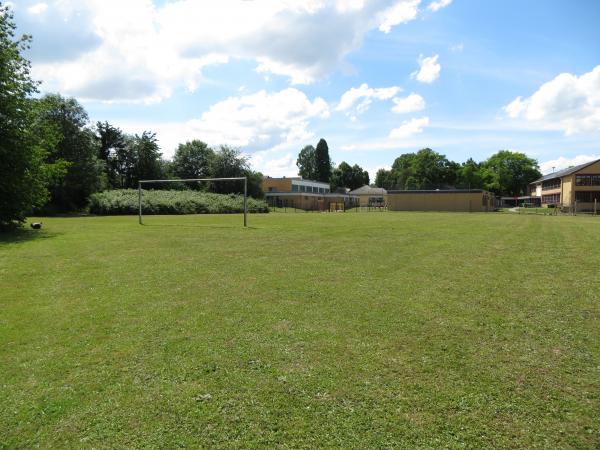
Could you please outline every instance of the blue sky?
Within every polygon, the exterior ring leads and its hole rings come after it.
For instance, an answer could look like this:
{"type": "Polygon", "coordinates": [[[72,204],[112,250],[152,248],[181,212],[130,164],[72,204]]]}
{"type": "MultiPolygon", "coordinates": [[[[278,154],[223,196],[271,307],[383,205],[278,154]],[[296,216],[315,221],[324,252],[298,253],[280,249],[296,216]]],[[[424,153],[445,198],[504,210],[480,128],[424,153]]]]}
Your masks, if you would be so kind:
{"type": "Polygon", "coordinates": [[[20,31],[34,35],[31,53],[34,77],[43,80],[42,91],[77,97],[94,120],[107,120],[128,132],[156,131],[165,157],[172,156],[178,142],[199,138],[212,145],[227,144],[238,146],[251,157],[253,167],[271,176],[296,175],[295,159],[300,149],[325,137],[334,161],[362,165],[373,177],[378,168],[389,167],[398,155],[429,147],[459,162],[471,157],[481,161],[500,149],[519,150],[539,160],[543,172],[600,157],[600,1],[591,1],[394,0],[223,0],[219,2],[128,0],[64,0],[58,1],[14,0],[10,2],[20,31]]]}

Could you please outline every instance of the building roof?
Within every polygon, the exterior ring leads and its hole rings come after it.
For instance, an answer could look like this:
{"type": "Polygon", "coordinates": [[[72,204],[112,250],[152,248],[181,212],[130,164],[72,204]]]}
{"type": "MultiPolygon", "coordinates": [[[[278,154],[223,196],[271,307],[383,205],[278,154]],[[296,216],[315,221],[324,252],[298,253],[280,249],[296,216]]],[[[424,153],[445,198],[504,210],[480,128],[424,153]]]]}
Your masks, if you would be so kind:
{"type": "Polygon", "coordinates": [[[565,169],[545,175],[537,180],[529,184],[533,184],[538,183],[548,180],[559,178],[570,175],[584,169],[584,168],[600,161],[599,159],[589,162],[576,166],[565,169]]]}
{"type": "Polygon", "coordinates": [[[443,194],[464,193],[482,193],[487,191],[480,189],[450,189],[448,190],[392,190],[388,191],[388,194],[443,194]]]}
{"type": "Polygon", "coordinates": [[[356,195],[340,193],[326,193],[292,192],[265,192],[264,195],[266,197],[293,197],[300,196],[298,197],[305,196],[318,197],[337,198],[358,198],[356,195]]]}
{"type": "Polygon", "coordinates": [[[349,194],[358,195],[383,195],[387,194],[387,192],[384,188],[372,187],[368,185],[365,185],[361,187],[356,189],[349,192],[349,194]]]}

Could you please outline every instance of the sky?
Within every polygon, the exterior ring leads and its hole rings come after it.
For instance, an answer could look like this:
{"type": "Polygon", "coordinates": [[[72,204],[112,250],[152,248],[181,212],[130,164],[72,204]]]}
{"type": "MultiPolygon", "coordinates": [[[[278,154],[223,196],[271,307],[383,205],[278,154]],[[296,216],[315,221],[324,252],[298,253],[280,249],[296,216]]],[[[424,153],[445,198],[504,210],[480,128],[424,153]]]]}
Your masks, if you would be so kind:
{"type": "Polygon", "coordinates": [[[19,32],[34,36],[28,55],[34,78],[42,81],[40,93],[55,92],[76,98],[86,108],[92,121],[107,121],[129,133],[156,132],[164,157],[172,157],[178,144],[197,138],[215,147],[224,144],[239,147],[249,158],[254,169],[271,176],[296,176],[296,155],[305,146],[326,139],[334,163],[358,164],[369,172],[373,181],[378,168],[389,168],[397,156],[428,147],[459,163],[471,158],[480,161],[502,149],[522,152],[539,161],[543,174],[600,157],[600,0],[232,0],[209,1],[187,0],[13,0],[5,3],[12,7],[19,32]]]}

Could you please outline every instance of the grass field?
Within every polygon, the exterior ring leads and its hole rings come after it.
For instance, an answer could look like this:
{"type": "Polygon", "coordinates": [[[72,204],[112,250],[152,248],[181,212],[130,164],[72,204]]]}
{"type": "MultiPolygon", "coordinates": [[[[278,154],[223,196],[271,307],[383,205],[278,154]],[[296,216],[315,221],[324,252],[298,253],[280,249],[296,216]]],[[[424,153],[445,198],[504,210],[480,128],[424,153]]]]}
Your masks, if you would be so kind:
{"type": "Polygon", "coordinates": [[[599,448],[600,434],[600,218],[496,214],[409,213],[250,215],[248,229],[241,228],[242,216],[153,216],[141,227],[135,217],[94,217],[43,219],[45,229],[0,236],[0,447],[7,448],[158,448],[551,448],[599,448]]]}

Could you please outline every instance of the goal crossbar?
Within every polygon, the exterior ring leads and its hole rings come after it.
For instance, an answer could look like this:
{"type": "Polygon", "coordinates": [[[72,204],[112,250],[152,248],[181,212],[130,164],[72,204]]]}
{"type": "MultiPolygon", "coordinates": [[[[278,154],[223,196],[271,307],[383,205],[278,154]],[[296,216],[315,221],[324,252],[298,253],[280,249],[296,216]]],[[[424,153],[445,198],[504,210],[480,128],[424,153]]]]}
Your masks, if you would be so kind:
{"type": "Polygon", "coordinates": [[[213,181],[244,181],[243,214],[243,219],[244,227],[247,227],[247,177],[223,177],[219,178],[208,178],[186,179],[174,179],[152,180],[138,180],[138,192],[139,214],[139,224],[143,226],[142,203],[143,196],[142,189],[142,185],[149,183],[166,183],[189,182],[200,182],[204,181],[208,182],[213,181]]]}

